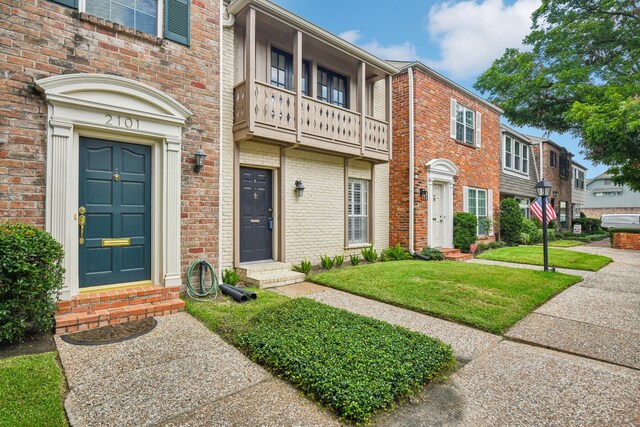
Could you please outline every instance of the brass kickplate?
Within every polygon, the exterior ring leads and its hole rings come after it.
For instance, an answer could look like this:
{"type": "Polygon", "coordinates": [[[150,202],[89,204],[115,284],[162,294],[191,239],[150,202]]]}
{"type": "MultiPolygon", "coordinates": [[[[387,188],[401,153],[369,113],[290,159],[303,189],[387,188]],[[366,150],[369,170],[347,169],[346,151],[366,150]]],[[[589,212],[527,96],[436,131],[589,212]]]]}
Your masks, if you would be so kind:
{"type": "Polygon", "coordinates": [[[114,238],[112,239],[102,239],[102,247],[113,247],[126,246],[130,246],[130,238],[114,238]]]}

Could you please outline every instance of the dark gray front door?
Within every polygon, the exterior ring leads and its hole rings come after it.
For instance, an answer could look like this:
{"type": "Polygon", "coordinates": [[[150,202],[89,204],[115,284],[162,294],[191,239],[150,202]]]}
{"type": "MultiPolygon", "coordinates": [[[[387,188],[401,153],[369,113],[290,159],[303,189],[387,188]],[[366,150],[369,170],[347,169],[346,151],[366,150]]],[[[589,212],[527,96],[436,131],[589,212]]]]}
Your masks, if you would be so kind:
{"type": "Polygon", "coordinates": [[[79,249],[79,286],[86,287],[150,280],[151,270],[151,147],[89,138],[80,138],[79,215],[84,222],[79,249]]]}
{"type": "Polygon", "coordinates": [[[272,185],[272,170],[244,167],[240,167],[240,262],[248,262],[272,259],[272,232],[273,226],[272,185]]]}

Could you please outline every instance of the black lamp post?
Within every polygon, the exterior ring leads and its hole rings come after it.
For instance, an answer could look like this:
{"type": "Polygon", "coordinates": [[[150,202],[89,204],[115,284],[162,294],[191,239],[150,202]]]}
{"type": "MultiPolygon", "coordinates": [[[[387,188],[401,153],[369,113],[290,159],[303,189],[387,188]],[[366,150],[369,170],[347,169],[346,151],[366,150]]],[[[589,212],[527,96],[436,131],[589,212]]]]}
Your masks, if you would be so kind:
{"type": "Polygon", "coordinates": [[[538,182],[535,187],[537,194],[541,197],[542,209],[543,242],[544,264],[544,271],[549,271],[548,258],[548,243],[547,220],[547,213],[546,209],[547,203],[547,199],[551,192],[551,183],[545,180],[543,180],[538,182]]]}

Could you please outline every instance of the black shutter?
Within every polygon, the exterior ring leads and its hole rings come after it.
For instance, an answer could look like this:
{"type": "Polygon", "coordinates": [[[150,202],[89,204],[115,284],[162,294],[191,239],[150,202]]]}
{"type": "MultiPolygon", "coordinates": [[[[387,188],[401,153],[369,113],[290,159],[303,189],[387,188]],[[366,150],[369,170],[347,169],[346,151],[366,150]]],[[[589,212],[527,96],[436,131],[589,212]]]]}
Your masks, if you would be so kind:
{"type": "Polygon", "coordinates": [[[76,9],[78,8],[78,0],[51,0],[56,3],[57,3],[76,9]]]}
{"type": "Polygon", "coordinates": [[[164,10],[165,18],[165,26],[164,37],[170,40],[189,46],[190,42],[190,0],[165,0],[165,6],[164,10]]]}

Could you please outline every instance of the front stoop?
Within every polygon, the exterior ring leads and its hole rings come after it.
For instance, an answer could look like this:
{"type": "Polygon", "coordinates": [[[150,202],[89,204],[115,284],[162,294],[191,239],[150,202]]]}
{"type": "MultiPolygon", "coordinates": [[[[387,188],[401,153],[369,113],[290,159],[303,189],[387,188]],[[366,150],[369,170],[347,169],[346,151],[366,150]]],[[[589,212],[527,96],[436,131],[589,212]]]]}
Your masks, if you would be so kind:
{"type": "Polygon", "coordinates": [[[440,251],[444,254],[445,260],[452,261],[464,261],[469,260],[474,258],[473,254],[469,254],[463,253],[458,249],[441,248],[440,251]]]}
{"type": "Polygon", "coordinates": [[[269,288],[299,283],[305,281],[306,277],[303,273],[292,271],[290,264],[278,262],[258,262],[241,264],[237,269],[241,279],[248,284],[262,288],[269,288]]]}
{"type": "Polygon", "coordinates": [[[74,296],[71,300],[58,302],[58,309],[55,316],[57,335],[68,333],[152,317],[177,313],[185,306],[185,302],[179,298],[180,292],[180,287],[171,288],[155,286],[140,287],[91,293],[74,296]]]}

